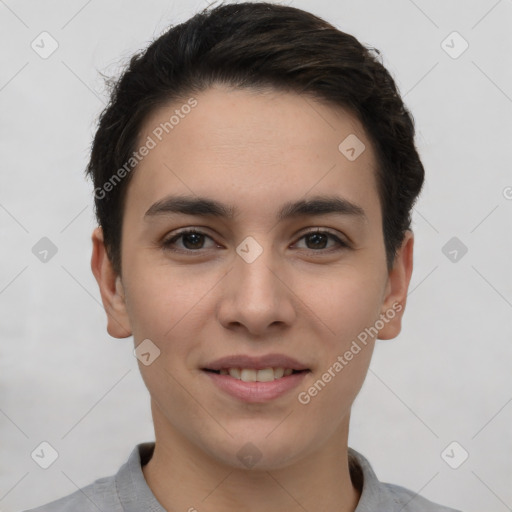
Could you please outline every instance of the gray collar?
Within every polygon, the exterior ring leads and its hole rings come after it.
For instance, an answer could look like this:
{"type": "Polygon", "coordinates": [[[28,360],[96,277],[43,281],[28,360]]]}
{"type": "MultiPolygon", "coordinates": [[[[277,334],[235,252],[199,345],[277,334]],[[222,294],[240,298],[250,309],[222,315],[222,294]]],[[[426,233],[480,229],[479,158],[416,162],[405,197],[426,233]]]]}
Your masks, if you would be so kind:
{"type": "MultiPolygon", "coordinates": [[[[350,473],[355,486],[359,488],[361,496],[355,512],[370,512],[374,511],[385,512],[406,512],[413,509],[418,512],[425,511],[446,511],[451,510],[434,504],[412,492],[400,487],[379,482],[368,460],[358,452],[349,447],[348,449],[350,473]]],[[[154,441],[136,445],[128,460],[120,469],[115,478],[116,488],[119,498],[125,512],[139,512],[143,510],[150,512],[166,512],[156,499],[146,482],[141,467],[146,464],[152,456],[155,445],[154,441]]]]}

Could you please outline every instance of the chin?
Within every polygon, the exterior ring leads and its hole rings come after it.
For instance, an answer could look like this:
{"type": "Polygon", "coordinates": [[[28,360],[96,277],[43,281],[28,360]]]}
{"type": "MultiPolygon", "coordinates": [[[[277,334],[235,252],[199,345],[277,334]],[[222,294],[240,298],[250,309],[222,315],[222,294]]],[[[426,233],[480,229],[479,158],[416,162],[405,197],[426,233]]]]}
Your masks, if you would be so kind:
{"type": "Polygon", "coordinates": [[[299,447],[295,436],[291,436],[285,429],[280,437],[275,431],[269,437],[268,433],[273,429],[264,429],[256,435],[241,434],[236,436],[230,437],[212,445],[210,440],[208,450],[213,457],[223,464],[233,468],[254,471],[265,471],[282,469],[288,466],[301,457],[301,453],[307,452],[306,447],[299,447]]]}

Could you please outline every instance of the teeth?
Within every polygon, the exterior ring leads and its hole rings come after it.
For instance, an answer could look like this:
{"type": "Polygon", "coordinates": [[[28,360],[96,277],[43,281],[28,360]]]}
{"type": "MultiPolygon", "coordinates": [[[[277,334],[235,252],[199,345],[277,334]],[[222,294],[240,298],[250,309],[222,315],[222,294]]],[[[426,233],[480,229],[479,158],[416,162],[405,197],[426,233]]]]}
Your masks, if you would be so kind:
{"type": "MultiPolygon", "coordinates": [[[[268,369],[264,369],[256,371],[255,372],[256,375],[255,380],[256,380],[260,382],[269,382],[273,381],[275,377],[273,368],[266,368],[268,369]]],[[[242,377],[243,379],[243,374],[242,377]]]]}
{"type": "Polygon", "coordinates": [[[257,379],[259,371],[258,371],[254,369],[241,369],[241,380],[245,382],[253,382],[257,381],[257,379]]]}
{"type": "Polygon", "coordinates": [[[281,367],[275,368],[268,367],[270,368],[260,369],[262,370],[233,368],[219,370],[221,375],[229,375],[232,377],[245,382],[269,382],[282,377],[292,375],[293,370],[289,368],[286,369],[281,367]]]}
{"type": "Polygon", "coordinates": [[[279,378],[283,377],[285,371],[284,368],[275,368],[274,371],[274,376],[276,379],[279,378]]]}

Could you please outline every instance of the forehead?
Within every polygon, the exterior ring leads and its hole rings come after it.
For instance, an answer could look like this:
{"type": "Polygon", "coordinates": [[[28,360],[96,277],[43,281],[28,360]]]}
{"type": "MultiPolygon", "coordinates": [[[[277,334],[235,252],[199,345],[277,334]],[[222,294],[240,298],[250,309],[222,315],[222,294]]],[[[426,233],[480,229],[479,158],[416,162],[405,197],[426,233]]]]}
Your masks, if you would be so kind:
{"type": "Polygon", "coordinates": [[[229,89],[217,86],[196,95],[160,108],[147,119],[140,132],[138,144],[152,147],[137,166],[127,192],[127,211],[136,210],[138,218],[155,202],[170,194],[194,195],[214,198],[227,204],[236,205],[237,212],[248,215],[270,213],[284,203],[311,195],[338,193],[352,202],[365,204],[365,210],[375,210],[379,203],[375,177],[375,158],[371,143],[357,118],[344,109],[316,101],[309,97],[291,93],[272,91],[263,92],[244,89],[229,89]]]}

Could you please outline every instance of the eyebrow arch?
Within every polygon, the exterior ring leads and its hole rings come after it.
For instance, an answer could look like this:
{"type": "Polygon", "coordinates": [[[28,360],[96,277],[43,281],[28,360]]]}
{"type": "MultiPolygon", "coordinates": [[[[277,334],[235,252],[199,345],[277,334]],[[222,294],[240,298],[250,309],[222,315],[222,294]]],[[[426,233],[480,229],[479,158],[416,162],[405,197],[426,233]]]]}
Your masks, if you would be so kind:
{"type": "MultiPolygon", "coordinates": [[[[154,204],[145,212],[144,219],[156,216],[176,213],[194,216],[208,216],[229,219],[234,219],[238,214],[236,208],[205,197],[189,196],[168,196],[154,204]]],[[[346,215],[363,220],[367,220],[364,209],[358,205],[338,196],[315,196],[309,199],[286,203],[282,206],[277,215],[278,221],[304,216],[318,216],[328,214],[337,214],[346,215]]]]}

